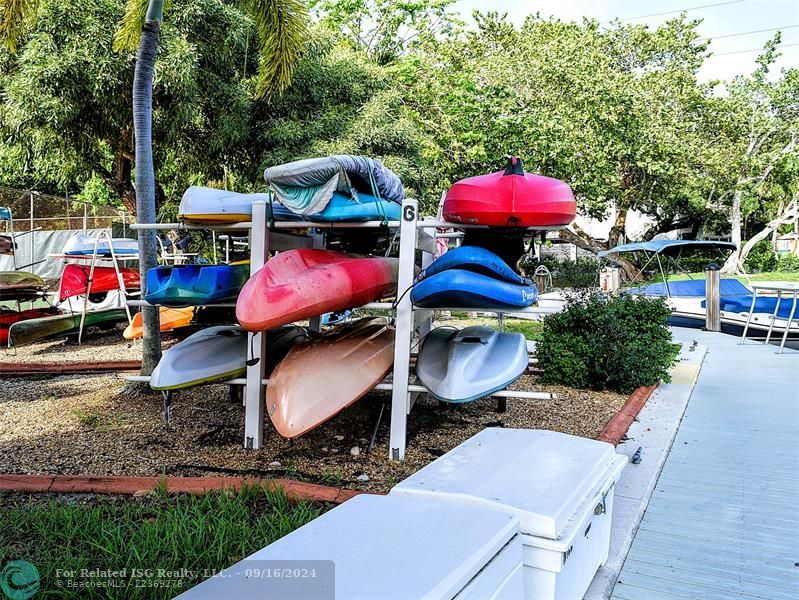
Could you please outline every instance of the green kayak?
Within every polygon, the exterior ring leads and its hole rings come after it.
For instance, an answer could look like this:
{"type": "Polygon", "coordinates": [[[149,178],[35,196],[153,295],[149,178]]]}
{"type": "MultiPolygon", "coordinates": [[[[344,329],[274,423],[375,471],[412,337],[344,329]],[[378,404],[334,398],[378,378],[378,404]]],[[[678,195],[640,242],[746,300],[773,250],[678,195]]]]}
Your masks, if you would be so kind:
{"type": "MultiPolygon", "coordinates": [[[[80,312],[26,320],[13,323],[9,330],[9,346],[17,347],[29,344],[55,336],[75,334],[79,331],[81,316],[80,312]]],[[[86,313],[84,328],[107,324],[111,324],[127,320],[127,315],[125,309],[109,309],[111,310],[91,311],[86,313]]]]}
{"type": "Polygon", "coordinates": [[[39,296],[47,283],[42,278],[32,273],[21,271],[0,271],[0,299],[5,300],[25,300],[32,299],[39,296]]]}

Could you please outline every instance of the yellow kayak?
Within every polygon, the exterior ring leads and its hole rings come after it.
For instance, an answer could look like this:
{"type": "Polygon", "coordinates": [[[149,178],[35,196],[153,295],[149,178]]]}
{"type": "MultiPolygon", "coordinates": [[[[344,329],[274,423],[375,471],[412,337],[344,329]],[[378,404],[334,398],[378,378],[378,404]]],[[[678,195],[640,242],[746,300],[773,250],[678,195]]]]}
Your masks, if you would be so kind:
{"type": "MultiPolygon", "coordinates": [[[[160,307],[160,331],[164,332],[190,325],[194,314],[194,307],[176,308],[160,307]]],[[[143,336],[142,323],[142,314],[140,312],[134,315],[132,322],[123,332],[124,339],[138,339],[143,336]]]]}

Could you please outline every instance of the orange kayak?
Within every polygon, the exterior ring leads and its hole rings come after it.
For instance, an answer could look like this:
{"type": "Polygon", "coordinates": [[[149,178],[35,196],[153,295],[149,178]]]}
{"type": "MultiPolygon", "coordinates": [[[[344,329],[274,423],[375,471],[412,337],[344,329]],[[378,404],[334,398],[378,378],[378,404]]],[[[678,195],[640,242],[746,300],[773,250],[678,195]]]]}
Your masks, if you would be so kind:
{"type": "Polygon", "coordinates": [[[266,393],[266,409],[278,433],[287,438],[295,438],[322,424],[364,396],[391,371],[394,355],[394,330],[381,319],[367,318],[340,327],[310,343],[295,345],[270,375],[266,393]]]}
{"type": "MultiPolygon", "coordinates": [[[[177,308],[160,307],[160,331],[164,332],[190,325],[192,321],[194,312],[194,307],[177,308]]],[[[123,335],[124,339],[137,339],[141,338],[143,334],[142,323],[142,313],[138,312],[134,316],[131,324],[124,330],[123,335]]]]}
{"type": "Polygon", "coordinates": [[[236,316],[241,325],[248,331],[263,331],[304,319],[365,304],[396,293],[398,260],[392,258],[366,257],[319,249],[296,249],[282,252],[267,262],[244,286],[238,296],[236,307],[236,316]]]}

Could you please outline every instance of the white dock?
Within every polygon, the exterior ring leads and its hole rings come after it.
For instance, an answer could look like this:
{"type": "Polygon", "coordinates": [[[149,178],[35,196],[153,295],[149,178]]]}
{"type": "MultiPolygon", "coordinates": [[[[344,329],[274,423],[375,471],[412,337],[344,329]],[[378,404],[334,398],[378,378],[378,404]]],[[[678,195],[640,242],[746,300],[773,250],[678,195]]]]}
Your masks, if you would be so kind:
{"type": "Polygon", "coordinates": [[[788,350],[779,356],[776,345],[738,344],[738,337],[696,330],[674,329],[678,341],[696,340],[709,350],[671,450],[611,596],[618,600],[748,599],[777,600],[799,598],[799,409],[799,352],[788,350]]]}

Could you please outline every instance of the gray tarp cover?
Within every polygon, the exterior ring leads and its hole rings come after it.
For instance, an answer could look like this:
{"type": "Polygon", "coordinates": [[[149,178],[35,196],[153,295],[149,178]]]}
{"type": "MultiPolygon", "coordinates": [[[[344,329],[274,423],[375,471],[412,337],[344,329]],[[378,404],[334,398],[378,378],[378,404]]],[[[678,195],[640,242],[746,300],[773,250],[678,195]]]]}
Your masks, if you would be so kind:
{"type": "Polygon", "coordinates": [[[267,168],[264,173],[265,180],[274,191],[279,201],[297,214],[315,214],[323,211],[336,191],[346,194],[356,200],[358,191],[371,194],[385,200],[401,203],[404,195],[403,186],[397,175],[384,166],[380,160],[361,156],[345,155],[339,155],[328,157],[307,159],[267,168]]]}

